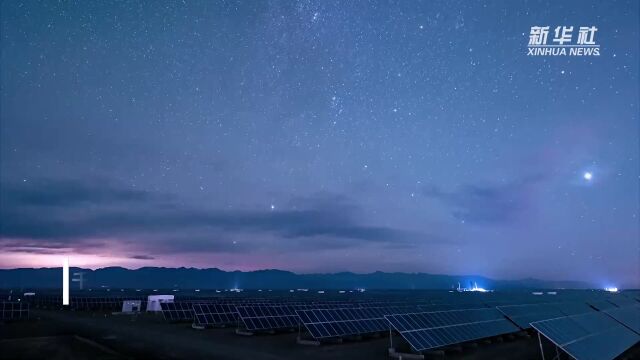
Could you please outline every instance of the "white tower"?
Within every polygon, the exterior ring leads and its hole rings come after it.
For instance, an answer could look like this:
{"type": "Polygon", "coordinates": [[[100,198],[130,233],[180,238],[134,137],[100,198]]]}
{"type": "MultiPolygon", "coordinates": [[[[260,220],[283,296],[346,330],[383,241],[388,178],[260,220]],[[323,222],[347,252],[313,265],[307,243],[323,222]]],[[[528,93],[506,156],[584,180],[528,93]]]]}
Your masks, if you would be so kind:
{"type": "Polygon", "coordinates": [[[68,258],[64,258],[63,265],[63,304],[64,306],[68,306],[70,302],[69,289],[69,260],[68,258]]]}

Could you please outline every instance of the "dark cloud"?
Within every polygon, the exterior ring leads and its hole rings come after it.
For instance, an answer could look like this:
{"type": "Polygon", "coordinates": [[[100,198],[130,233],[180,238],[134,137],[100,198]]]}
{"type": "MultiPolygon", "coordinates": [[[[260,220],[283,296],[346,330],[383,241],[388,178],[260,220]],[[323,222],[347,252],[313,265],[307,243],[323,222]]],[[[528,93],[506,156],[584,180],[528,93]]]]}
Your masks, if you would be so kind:
{"type": "Polygon", "coordinates": [[[96,180],[97,184],[75,180],[38,179],[20,183],[3,182],[0,191],[1,197],[1,204],[8,206],[13,205],[43,207],[54,207],[58,206],[67,207],[97,204],[105,205],[111,203],[135,202],[148,201],[157,197],[149,192],[118,188],[103,180],[96,180]]]}
{"type": "Polygon", "coordinates": [[[531,176],[507,183],[495,185],[466,185],[452,192],[447,192],[435,187],[425,189],[424,194],[429,197],[437,199],[449,205],[452,209],[452,215],[458,219],[473,223],[503,224],[517,220],[530,206],[532,194],[538,184],[545,179],[541,176],[531,176]]]}
{"type": "Polygon", "coordinates": [[[130,257],[131,259],[144,260],[153,260],[156,259],[152,256],[146,255],[135,255],[130,257]]]}
{"type": "Polygon", "coordinates": [[[0,242],[0,246],[4,251],[16,253],[25,253],[42,255],[61,254],[61,249],[55,249],[44,247],[15,246],[17,247],[5,246],[4,243],[0,242]]]}
{"type": "Polygon", "coordinates": [[[356,246],[361,242],[378,243],[387,246],[399,246],[426,240],[424,235],[405,230],[361,224],[358,219],[358,208],[345,196],[326,194],[318,194],[308,198],[295,198],[287,209],[274,211],[264,210],[215,211],[181,205],[167,196],[152,195],[144,191],[120,188],[92,182],[38,180],[38,181],[2,184],[2,199],[0,203],[0,237],[13,240],[14,245],[24,247],[23,240],[43,248],[52,243],[59,247],[90,247],[95,243],[87,243],[87,239],[116,238],[135,238],[137,242],[151,246],[158,244],[157,250],[172,251],[200,250],[205,251],[236,251],[251,246],[245,241],[243,246],[229,240],[230,234],[248,234],[253,237],[264,235],[292,240],[293,244],[304,249],[304,242],[311,248],[356,246]]]}

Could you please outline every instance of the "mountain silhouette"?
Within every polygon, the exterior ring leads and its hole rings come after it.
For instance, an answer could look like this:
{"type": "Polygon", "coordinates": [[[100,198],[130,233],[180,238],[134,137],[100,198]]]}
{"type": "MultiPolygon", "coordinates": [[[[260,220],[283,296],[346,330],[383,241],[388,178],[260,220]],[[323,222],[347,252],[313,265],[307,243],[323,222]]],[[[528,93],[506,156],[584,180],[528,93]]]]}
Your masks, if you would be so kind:
{"type": "MultiPolygon", "coordinates": [[[[298,274],[287,271],[271,269],[245,272],[241,271],[225,271],[215,268],[200,269],[190,268],[143,267],[138,269],[128,269],[120,267],[107,267],[94,270],[78,268],[71,268],[70,273],[84,272],[85,288],[96,288],[103,287],[118,288],[197,289],[267,289],[280,290],[304,288],[309,289],[442,289],[449,289],[457,287],[458,283],[463,287],[469,287],[473,284],[489,289],[557,289],[561,288],[578,289],[593,287],[586,283],[574,281],[550,281],[534,279],[510,280],[496,280],[478,276],[459,276],[422,273],[378,272],[362,274],[347,272],[320,274],[298,274]]],[[[0,288],[60,288],[62,283],[62,268],[20,268],[18,269],[0,269],[0,288]]],[[[73,288],[78,287],[77,283],[72,283],[73,288]]]]}

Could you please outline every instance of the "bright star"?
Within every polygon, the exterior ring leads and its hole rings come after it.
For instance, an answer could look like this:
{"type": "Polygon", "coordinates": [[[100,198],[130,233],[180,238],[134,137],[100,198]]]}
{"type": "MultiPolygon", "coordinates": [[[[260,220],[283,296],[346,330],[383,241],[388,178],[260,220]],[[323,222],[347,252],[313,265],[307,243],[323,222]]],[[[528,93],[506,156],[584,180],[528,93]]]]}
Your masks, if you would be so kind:
{"type": "Polygon", "coordinates": [[[592,180],[593,174],[590,172],[586,172],[583,174],[583,178],[588,181],[592,180]]]}
{"type": "Polygon", "coordinates": [[[270,207],[271,210],[275,210],[275,205],[271,204],[270,207]]]}

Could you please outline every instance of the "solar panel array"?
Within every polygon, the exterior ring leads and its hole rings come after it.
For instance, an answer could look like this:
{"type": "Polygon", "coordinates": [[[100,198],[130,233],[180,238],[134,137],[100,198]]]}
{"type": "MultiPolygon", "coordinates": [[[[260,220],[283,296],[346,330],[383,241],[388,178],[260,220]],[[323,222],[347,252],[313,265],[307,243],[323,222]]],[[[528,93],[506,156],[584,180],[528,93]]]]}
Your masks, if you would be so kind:
{"type": "MultiPolygon", "coordinates": [[[[318,340],[386,331],[391,328],[397,330],[416,352],[518,331],[551,319],[581,318],[582,314],[603,314],[625,329],[638,332],[640,328],[640,307],[633,308],[638,302],[640,293],[630,293],[612,294],[601,291],[584,292],[565,290],[554,293],[546,292],[542,294],[497,292],[488,294],[472,293],[442,292],[408,298],[404,296],[382,297],[358,295],[353,296],[304,294],[273,296],[263,295],[259,297],[233,294],[214,296],[176,296],[174,303],[161,303],[163,317],[170,322],[193,321],[194,325],[205,327],[237,324],[249,331],[263,331],[293,328],[303,325],[312,337],[318,340]]],[[[136,296],[96,296],[95,292],[90,296],[72,296],[72,307],[82,310],[120,310],[123,300],[136,299],[136,296]]],[[[59,307],[62,297],[55,295],[40,295],[26,300],[33,304],[52,304],[59,307]]],[[[605,340],[617,339],[609,333],[626,334],[615,329],[589,335],[597,345],[605,340]]],[[[569,350],[576,352],[574,348],[579,346],[566,344],[569,350]]],[[[142,296],[143,306],[146,306],[146,296],[142,296]]]]}
{"type": "Polygon", "coordinates": [[[307,306],[293,305],[284,305],[282,306],[241,306],[237,307],[238,314],[246,330],[252,331],[284,329],[297,327],[299,323],[299,319],[296,313],[296,309],[303,309],[307,306]]]}
{"type": "Polygon", "coordinates": [[[605,360],[614,359],[640,340],[640,336],[602,312],[593,312],[584,314],[536,322],[531,324],[538,332],[551,341],[564,351],[577,360],[605,360]]]}
{"type": "Polygon", "coordinates": [[[235,305],[229,304],[205,303],[200,304],[193,304],[192,306],[194,314],[194,324],[202,327],[213,326],[221,326],[231,324],[237,321],[238,315],[237,309],[235,305]]]}
{"type": "Polygon", "coordinates": [[[323,309],[301,310],[296,311],[301,321],[314,339],[330,338],[362,334],[373,333],[388,330],[389,326],[384,319],[384,315],[379,308],[343,308],[339,309],[323,309]]]}
{"type": "Polygon", "coordinates": [[[70,302],[70,306],[75,309],[82,310],[117,310],[121,309],[124,298],[118,297],[73,297],[72,295],[70,302]]]}
{"type": "Polygon", "coordinates": [[[167,321],[175,322],[192,321],[194,318],[194,313],[191,302],[161,302],[160,304],[163,316],[167,321]]]}
{"type": "Polygon", "coordinates": [[[520,330],[509,321],[496,309],[481,309],[459,310],[448,311],[390,315],[385,316],[391,325],[410,345],[416,352],[464,342],[515,332],[520,330]]]}
{"type": "Polygon", "coordinates": [[[29,318],[29,305],[21,302],[0,302],[0,321],[6,321],[25,320],[29,318]]]}
{"type": "Polygon", "coordinates": [[[457,303],[452,304],[437,304],[417,305],[420,310],[419,312],[425,312],[446,311],[454,310],[473,309],[484,308],[488,307],[481,303],[457,303]]]}

